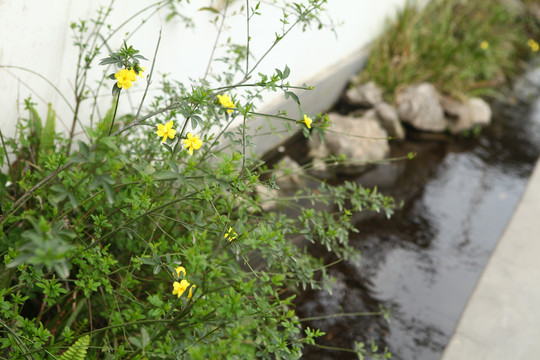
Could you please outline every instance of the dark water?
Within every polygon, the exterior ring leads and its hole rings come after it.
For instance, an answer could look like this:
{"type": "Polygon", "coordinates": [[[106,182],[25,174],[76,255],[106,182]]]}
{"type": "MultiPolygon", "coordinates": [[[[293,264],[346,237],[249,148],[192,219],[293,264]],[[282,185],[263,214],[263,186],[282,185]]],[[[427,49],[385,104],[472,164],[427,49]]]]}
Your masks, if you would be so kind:
{"type": "MultiPolygon", "coordinates": [[[[377,311],[380,305],[390,308],[392,317],[389,325],[380,317],[344,317],[313,321],[307,325],[320,328],[328,333],[317,342],[327,346],[353,348],[355,340],[370,343],[372,339],[392,352],[392,359],[438,360],[452,334],[461,313],[489,257],[519,201],[540,152],[540,102],[536,100],[540,86],[540,69],[528,73],[511,95],[492,104],[494,111],[493,124],[476,138],[456,138],[418,139],[394,144],[392,150],[394,157],[413,151],[419,153],[415,159],[379,166],[353,180],[365,186],[377,185],[383,193],[404,201],[404,207],[389,220],[380,215],[356,223],[360,233],[352,235],[353,243],[363,253],[360,263],[341,263],[331,268],[330,273],[336,278],[332,295],[319,291],[308,292],[297,300],[297,311],[300,317],[320,316],[344,312],[377,311]]],[[[357,359],[354,354],[338,351],[329,351],[311,347],[305,350],[305,359],[357,359]]]]}

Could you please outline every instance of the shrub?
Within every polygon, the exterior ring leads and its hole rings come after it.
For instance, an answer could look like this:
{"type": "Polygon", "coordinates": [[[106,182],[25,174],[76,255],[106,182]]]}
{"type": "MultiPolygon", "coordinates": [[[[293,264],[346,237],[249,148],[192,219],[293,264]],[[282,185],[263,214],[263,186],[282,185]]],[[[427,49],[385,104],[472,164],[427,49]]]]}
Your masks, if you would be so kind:
{"type": "MultiPolygon", "coordinates": [[[[113,359],[286,359],[299,358],[304,344],[314,344],[323,331],[303,328],[291,305],[295,292],[307,287],[324,288],[330,281],[323,262],[292,241],[298,238],[323,245],[345,260],[359,256],[348,243],[348,233],[355,230],[350,217],[360,210],[382,210],[391,215],[394,200],[353,183],[333,187],[321,182],[316,187],[301,189],[289,198],[278,199],[282,208],[263,212],[256,186],[276,187],[274,178],[261,180],[268,170],[250,150],[259,133],[248,134],[248,124],[255,116],[256,101],[269,91],[282,91],[293,101],[298,101],[294,91],[305,90],[288,84],[289,67],[253,79],[258,63],[248,63],[247,48],[231,45],[237,58],[228,60],[229,70],[212,78],[193,82],[189,88],[163,75],[159,92],[146,111],[142,105],[154,71],[154,64],[125,41],[118,51],[100,60],[110,74],[103,82],[112,88],[112,108],[93,126],[85,127],[86,139],[74,141],[79,106],[90,90],[85,80],[106,45],[101,34],[112,8],[102,9],[95,21],[72,24],[80,54],[77,75],[73,125],[69,134],[55,134],[55,114],[51,105],[44,124],[31,99],[26,99],[27,116],[18,123],[16,138],[2,138],[0,165],[7,170],[0,175],[0,251],[2,255],[0,294],[0,353],[1,357],[35,359],[55,358],[68,359],[96,358],[113,359]],[[142,101],[130,114],[118,115],[118,106],[123,94],[146,75],[147,85],[142,101]],[[311,208],[298,207],[299,199],[310,200],[311,208]],[[299,212],[297,217],[286,216],[287,207],[299,212]],[[231,125],[236,118],[242,121],[236,128],[231,125]]],[[[277,33],[274,45],[295,26],[318,22],[324,1],[311,0],[283,5],[283,31],[277,33]]],[[[323,115],[310,122],[281,114],[266,114],[301,129],[306,136],[323,136],[327,123],[323,115]]],[[[244,8],[248,20],[261,9],[248,6],[244,8]]],[[[176,4],[169,0],[152,5],[157,8],[176,4]]],[[[91,91],[98,95],[105,84],[91,91]]],[[[351,352],[366,353],[361,346],[351,352]]],[[[174,6],[171,17],[179,14],[174,6]]]]}

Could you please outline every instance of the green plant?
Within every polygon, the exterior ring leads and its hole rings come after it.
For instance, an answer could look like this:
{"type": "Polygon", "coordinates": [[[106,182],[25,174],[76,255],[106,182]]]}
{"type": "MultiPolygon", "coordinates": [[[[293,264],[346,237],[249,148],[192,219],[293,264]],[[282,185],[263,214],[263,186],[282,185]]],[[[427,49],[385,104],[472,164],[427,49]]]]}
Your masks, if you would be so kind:
{"type": "MultiPolygon", "coordinates": [[[[160,84],[161,91],[146,110],[142,107],[154,70],[155,54],[151,65],[146,63],[148,81],[141,102],[126,115],[118,115],[118,103],[144,69],[145,58],[125,40],[122,47],[100,61],[107,67],[99,87],[90,89],[85,80],[116,28],[104,25],[113,9],[101,9],[91,31],[84,20],[72,26],[80,53],[76,80],[73,124],[69,134],[53,134],[54,116],[51,106],[44,127],[30,99],[26,102],[29,116],[18,122],[16,138],[6,139],[2,136],[0,166],[7,165],[7,171],[0,176],[0,252],[2,256],[0,298],[0,356],[16,359],[45,359],[51,354],[58,354],[76,339],[60,359],[100,358],[109,359],[299,359],[304,344],[313,344],[322,331],[303,328],[291,305],[295,292],[307,287],[324,288],[330,281],[323,262],[292,242],[298,238],[322,245],[345,260],[359,256],[349,243],[349,231],[358,231],[351,222],[352,214],[362,210],[383,211],[389,217],[395,205],[392,199],[353,183],[333,187],[322,182],[275,201],[300,214],[294,219],[279,209],[263,212],[257,186],[275,187],[275,182],[262,180],[269,171],[250,150],[259,133],[248,133],[249,123],[256,115],[256,101],[270,91],[280,91],[297,103],[296,91],[310,88],[291,86],[287,80],[290,71],[287,65],[255,79],[256,68],[264,56],[250,64],[249,33],[246,46],[231,45],[233,58],[227,59],[228,70],[194,81],[190,89],[164,75],[160,84]],[[81,121],[79,111],[84,101],[95,99],[111,84],[112,79],[112,106],[104,116],[84,128],[85,140],[74,141],[74,130],[81,121]],[[301,199],[309,199],[312,208],[299,207],[301,199]],[[238,128],[231,127],[234,119],[242,120],[238,128]]],[[[309,0],[283,4],[282,28],[268,52],[296,26],[318,23],[324,1],[309,0]]],[[[328,123],[323,115],[312,121],[291,118],[283,113],[265,115],[299,128],[307,136],[323,136],[328,123]]],[[[259,4],[251,6],[248,0],[243,8],[248,25],[261,10],[259,4]]],[[[224,19],[230,3],[225,1],[225,9],[208,9],[224,19]]],[[[153,4],[155,10],[178,4],[170,0],[153,4]]],[[[179,14],[174,6],[172,16],[179,14]]]]}
{"type": "Polygon", "coordinates": [[[513,13],[501,1],[495,0],[463,1],[457,0],[432,0],[423,7],[418,6],[415,2],[408,3],[387,26],[382,36],[375,41],[366,67],[359,76],[361,82],[372,80],[384,87],[386,97],[391,98],[400,86],[428,81],[432,83],[442,92],[453,96],[494,94],[498,86],[505,82],[507,77],[517,73],[522,65],[519,60],[528,57],[533,52],[527,46],[528,39],[539,33],[532,19],[513,13]]]}
{"type": "Polygon", "coordinates": [[[90,337],[87,335],[78,339],[65,353],[60,356],[59,360],[84,360],[86,356],[87,351],[90,341],[90,337]]]}

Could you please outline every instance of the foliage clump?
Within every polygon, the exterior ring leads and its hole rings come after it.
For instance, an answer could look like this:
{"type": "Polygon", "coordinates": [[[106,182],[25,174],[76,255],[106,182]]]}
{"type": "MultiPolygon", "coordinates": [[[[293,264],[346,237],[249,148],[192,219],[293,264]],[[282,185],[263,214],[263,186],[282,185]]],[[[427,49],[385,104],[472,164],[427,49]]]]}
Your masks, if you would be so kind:
{"type": "Polygon", "coordinates": [[[456,97],[495,94],[496,88],[505,83],[509,77],[519,72],[523,65],[523,60],[535,52],[534,37],[539,35],[538,27],[529,14],[520,14],[512,10],[506,2],[498,0],[463,1],[459,0],[431,0],[423,7],[414,2],[409,2],[388,25],[382,36],[375,41],[366,67],[361,73],[358,80],[362,82],[372,80],[384,87],[386,98],[391,98],[400,86],[425,82],[432,82],[441,93],[456,97]]]}
{"type": "MultiPolygon", "coordinates": [[[[81,358],[129,359],[298,359],[305,344],[313,344],[322,331],[302,327],[292,304],[296,291],[305,287],[324,288],[331,282],[321,259],[311,256],[307,248],[293,244],[295,238],[319,244],[346,260],[359,256],[349,243],[349,232],[357,231],[350,219],[361,210],[381,211],[391,216],[394,200],[353,183],[333,187],[321,182],[280,200],[280,208],[263,212],[263,201],[257,194],[257,186],[275,187],[275,179],[263,180],[267,169],[258,157],[250,153],[259,133],[248,133],[249,122],[256,116],[256,101],[269,91],[282,91],[288,98],[299,103],[295,92],[310,88],[291,86],[287,80],[290,71],[287,65],[273,74],[259,74],[260,80],[252,80],[262,57],[250,64],[249,35],[247,46],[231,45],[239,59],[226,62],[229,68],[214,75],[211,71],[188,87],[164,75],[159,85],[161,91],[145,109],[143,103],[151,83],[154,63],[147,63],[147,86],[139,104],[123,116],[118,115],[118,105],[125,93],[133,90],[136,75],[143,75],[146,58],[124,41],[121,49],[101,60],[101,68],[93,65],[116,31],[113,26],[104,26],[113,8],[101,9],[97,20],[72,25],[80,53],[75,86],[72,129],[68,135],[54,132],[55,116],[51,106],[44,126],[31,98],[26,101],[27,116],[18,120],[15,138],[1,136],[0,165],[7,170],[0,173],[0,357],[14,359],[81,358]],[[91,114],[100,120],[82,127],[79,109],[93,99],[87,94],[94,94],[91,114]],[[100,118],[95,108],[101,92],[111,98],[112,107],[100,118]],[[98,88],[91,88],[86,81],[91,70],[104,72],[98,88]],[[312,207],[298,209],[298,200],[308,198],[312,207]],[[283,209],[296,209],[298,217],[287,216],[283,209]],[[78,126],[84,135],[76,141],[74,135],[78,126]]],[[[297,25],[319,24],[324,1],[309,0],[283,4],[283,27],[268,51],[297,25]]],[[[292,118],[282,112],[266,116],[310,136],[324,136],[325,116],[292,118]]],[[[252,6],[241,7],[249,24],[260,13],[259,4],[252,6]]],[[[205,9],[217,14],[216,21],[225,17],[229,2],[221,9],[205,9]]],[[[170,0],[151,5],[158,10],[174,4],[170,0]]],[[[350,352],[365,354],[364,347],[358,346],[350,352]]]]}

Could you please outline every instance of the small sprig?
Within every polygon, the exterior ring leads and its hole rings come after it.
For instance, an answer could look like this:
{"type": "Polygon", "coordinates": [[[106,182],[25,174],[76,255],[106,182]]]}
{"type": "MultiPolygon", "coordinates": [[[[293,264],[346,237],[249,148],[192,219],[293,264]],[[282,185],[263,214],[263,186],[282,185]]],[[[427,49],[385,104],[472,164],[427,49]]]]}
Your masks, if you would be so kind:
{"type": "Polygon", "coordinates": [[[132,83],[136,80],[137,75],[141,76],[145,68],[140,66],[140,60],[149,60],[138,53],[141,51],[134,49],[132,45],[128,47],[126,42],[124,41],[122,48],[118,52],[110,54],[109,57],[102,59],[99,64],[102,65],[115,65],[120,69],[117,73],[113,73],[108,76],[110,79],[118,81],[112,86],[112,92],[113,96],[117,96],[122,88],[127,89],[131,87],[132,83]]]}

